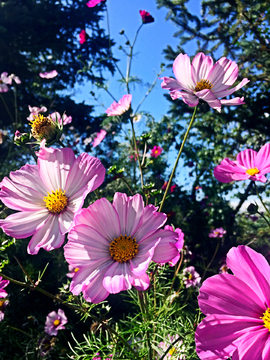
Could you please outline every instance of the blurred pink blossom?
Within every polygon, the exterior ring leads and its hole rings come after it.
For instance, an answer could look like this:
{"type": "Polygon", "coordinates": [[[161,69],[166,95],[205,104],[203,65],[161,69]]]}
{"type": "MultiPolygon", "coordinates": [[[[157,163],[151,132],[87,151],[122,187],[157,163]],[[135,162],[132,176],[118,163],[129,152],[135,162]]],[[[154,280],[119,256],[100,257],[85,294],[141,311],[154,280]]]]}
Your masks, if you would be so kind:
{"type": "Polygon", "coordinates": [[[226,234],[226,230],[225,230],[221,227],[210,231],[209,236],[209,237],[214,238],[219,237],[217,238],[221,238],[226,234]]]}
{"type": "Polygon", "coordinates": [[[107,1],[105,0],[91,0],[87,3],[86,4],[87,6],[91,8],[91,7],[95,7],[95,6],[103,1],[107,1]]]}
{"type": "Polygon", "coordinates": [[[79,35],[79,39],[80,37],[79,43],[82,44],[87,41],[87,38],[88,36],[85,30],[81,30],[80,34],[79,35]]]}
{"type": "Polygon", "coordinates": [[[159,146],[157,146],[155,145],[153,149],[151,151],[151,156],[155,158],[157,158],[162,153],[163,149],[159,146]]]}
{"type": "Polygon", "coordinates": [[[64,112],[63,116],[60,115],[60,113],[56,112],[53,113],[48,116],[55,122],[58,121],[60,125],[66,125],[72,122],[72,118],[71,116],[67,116],[64,112]]]}
{"type": "Polygon", "coordinates": [[[154,22],[154,18],[150,15],[150,13],[144,10],[140,10],[139,12],[142,19],[142,22],[145,24],[154,22]]]}
{"type": "Polygon", "coordinates": [[[14,74],[12,74],[8,77],[10,78],[18,84],[21,84],[21,79],[20,81],[19,77],[14,74]]]}
{"type": "Polygon", "coordinates": [[[200,284],[201,279],[200,275],[196,272],[194,266],[189,266],[183,270],[184,279],[184,283],[187,289],[188,288],[192,286],[194,288],[199,286],[200,284]]]}
{"type": "Polygon", "coordinates": [[[52,336],[56,336],[58,332],[58,330],[65,329],[65,327],[64,325],[68,322],[66,317],[64,311],[60,309],[58,309],[58,313],[57,313],[54,311],[53,311],[47,315],[46,321],[45,324],[45,329],[44,329],[46,333],[52,336]]]}
{"type": "Polygon", "coordinates": [[[28,106],[30,113],[29,117],[27,117],[27,120],[32,121],[34,120],[34,116],[36,116],[40,114],[38,113],[43,113],[47,111],[47,108],[44,106],[40,107],[42,108],[35,107],[31,107],[29,104],[28,106]]]}
{"type": "Polygon", "coordinates": [[[9,86],[8,88],[7,84],[11,85],[12,84],[12,80],[8,74],[7,72],[3,72],[1,75],[0,80],[0,93],[2,92],[6,92],[9,90],[9,86]]]}
{"type": "Polygon", "coordinates": [[[98,132],[92,144],[93,147],[95,147],[99,145],[103,140],[105,137],[107,133],[106,131],[102,129],[99,133],[98,132]]]}
{"type": "Polygon", "coordinates": [[[53,70],[49,72],[39,73],[39,76],[42,78],[50,79],[56,77],[58,74],[59,73],[55,70],[53,70]]]}
{"type": "Polygon", "coordinates": [[[126,94],[120,99],[118,103],[117,103],[114,101],[111,105],[105,112],[106,112],[108,116],[116,116],[121,115],[129,109],[131,103],[132,97],[132,95],[130,94],[126,94]]]}

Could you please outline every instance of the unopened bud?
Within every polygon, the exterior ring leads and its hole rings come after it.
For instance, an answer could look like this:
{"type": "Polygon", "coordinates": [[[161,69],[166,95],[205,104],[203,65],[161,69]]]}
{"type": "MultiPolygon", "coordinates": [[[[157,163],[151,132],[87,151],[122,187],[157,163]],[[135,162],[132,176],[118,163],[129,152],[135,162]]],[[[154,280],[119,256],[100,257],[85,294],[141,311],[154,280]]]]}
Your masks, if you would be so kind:
{"type": "Polygon", "coordinates": [[[256,204],[251,203],[248,207],[247,210],[250,214],[256,214],[258,211],[258,205],[256,204]]]}
{"type": "Polygon", "coordinates": [[[123,29],[118,33],[121,35],[125,34],[124,33],[124,30],[123,29]]]}

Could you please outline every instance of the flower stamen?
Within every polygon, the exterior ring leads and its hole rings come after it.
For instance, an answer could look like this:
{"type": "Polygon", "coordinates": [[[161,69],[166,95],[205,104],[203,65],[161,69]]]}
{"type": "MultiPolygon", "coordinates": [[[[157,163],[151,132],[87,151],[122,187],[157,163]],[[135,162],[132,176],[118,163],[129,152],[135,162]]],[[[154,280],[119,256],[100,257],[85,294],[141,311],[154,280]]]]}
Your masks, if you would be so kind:
{"type": "Polygon", "coordinates": [[[251,168],[247,170],[246,171],[247,174],[251,176],[253,176],[259,173],[260,172],[257,168],[256,166],[255,168],[251,168]]]}
{"type": "Polygon", "coordinates": [[[49,117],[44,117],[44,116],[40,114],[38,115],[33,115],[34,119],[35,120],[30,121],[30,124],[32,128],[32,134],[34,138],[38,140],[43,140],[41,139],[45,138],[47,139],[50,135],[50,134],[55,131],[55,126],[53,120],[49,117]]]}
{"type": "Polygon", "coordinates": [[[264,314],[263,312],[263,317],[260,317],[260,319],[262,319],[264,323],[264,325],[270,332],[270,310],[268,307],[265,312],[264,314]]]}
{"type": "Polygon", "coordinates": [[[124,237],[121,233],[120,237],[114,239],[111,243],[109,247],[110,254],[113,260],[122,263],[132,259],[138,253],[138,249],[139,245],[136,242],[136,238],[131,239],[131,237],[126,235],[124,237]]]}
{"type": "Polygon", "coordinates": [[[53,324],[55,325],[53,326],[58,326],[60,324],[60,320],[59,319],[55,319],[57,320],[54,320],[53,324]]]}
{"type": "Polygon", "coordinates": [[[202,90],[207,89],[211,90],[213,88],[213,84],[212,83],[211,84],[209,80],[201,79],[196,85],[194,91],[197,92],[198,92],[202,90]]]}
{"type": "Polygon", "coordinates": [[[57,189],[59,190],[53,191],[50,194],[48,191],[48,196],[43,199],[44,200],[46,204],[46,208],[52,213],[58,213],[58,214],[65,209],[67,205],[68,199],[65,195],[65,190],[64,193],[61,189],[57,189]]]}

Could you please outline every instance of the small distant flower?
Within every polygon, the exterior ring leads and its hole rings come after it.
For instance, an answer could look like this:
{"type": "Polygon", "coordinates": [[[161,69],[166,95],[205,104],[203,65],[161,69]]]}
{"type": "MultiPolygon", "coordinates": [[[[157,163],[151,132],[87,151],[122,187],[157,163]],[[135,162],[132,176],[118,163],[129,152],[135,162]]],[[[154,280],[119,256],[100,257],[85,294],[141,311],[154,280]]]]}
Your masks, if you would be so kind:
{"type": "Polygon", "coordinates": [[[39,73],[39,76],[42,78],[50,79],[56,77],[58,74],[59,73],[55,70],[53,70],[49,72],[39,73]]]}
{"type": "Polygon", "coordinates": [[[68,322],[66,317],[64,311],[60,309],[58,309],[58,313],[57,313],[54,311],[53,311],[47,315],[45,325],[45,329],[44,329],[46,333],[52,336],[56,336],[58,332],[58,330],[65,329],[65,327],[64,325],[68,322]]]}
{"type": "Polygon", "coordinates": [[[145,24],[154,22],[154,18],[150,15],[150,13],[144,10],[140,10],[139,12],[142,19],[142,22],[145,24]]]}
{"type": "Polygon", "coordinates": [[[4,311],[6,307],[9,303],[10,302],[6,299],[0,299],[0,323],[4,318],[4,311]]]}
{"type": "Polygon", "coordinates": [[[66,277],[73,278],[75,274],[79,271],[79,267],[75,266],[73,266],[69,265],[68,267],[70,272],[66,275],[68,276],[66,277]]]}
{"type": "Polygon", "coordinates": [[[11,74],[9,77],[18,84],[21,84],[21,79],[20,81],[19,77],[14,74],[11,74]]]}
{"type": "Polygon", "coordinates": [[[214,175],[218,181],[224,183],[228,183],[234,181],[244,180],[249,179],[255,181],[265,182],[268,180],[264,175],[270,172],[270,143],[267,143],[260,149],[258,153],[251,149],[247,149],[239,153],[235,161],[230,160],[226,158],[222,160],[220,165],[216,166],[214,170],[214,175]]]}
{"type": "Polygon", "coordinates": [[[132,96],[131,94],[126,94],[120,99],[118,103],[117,103],[114,101],[111,105],[105,112],[106,112],[108,116],[116,116],[121,115],[127,111],[130,107],[132,96]]]}
{"type": "Polygon", "coordinates": [[[170,191],[172,194],[177,187],[177,185],[175,184],[173,184],[170,189],[170,191]]]}
{"type": "Polygon", "coordinates": [[[61,117],[60,113],[56,112],[52,113],[48,116],[55,122],[59,122],[60,125],[66,125],[71,123],[72,121],[72,116],[68,116],[64,113],[61,117]]]}
{"type": "Polygon", "coordinates": [[[27,120],[32,121],[34,120],[34,116],[36,116],[40,114],[41,113],[45,113],[47,110],[48,109],[44,106],[40,107],[42,108],[36,107],[31,107],[29,104],[28,106],[30,113],[29,118],[28,116],[27,120]]]}
{"type": "Polygon", "coordinates": [[[80,34],[79,35],[79,39],[80,37],[79,43],[82,44],[86,42],[89,36],[88,35],[85,30],[81,30],[80,34]]]}
{"type": "Polygon", "coordinates": [[[105,137],[107,133],[106,131],[102,129],[101,131],[97,133],[95,138],[92,144],[93,147],[95,147],[99,145],[103,140],[105,137]]]}
{"type": "Polygon", "coordinates": [[[162,190],[165,190],[168,184],[167,180],[165,183],[164,181],[164,184],[162,186],[162,190]]]}
{"type": "Polygon", "coordinates": [[[157,158],[162,153],[163,149],[159,146],[157,146],[155,145],[153,149],[151,151],[151,156],[155,158],[157,158]]]}
{"type": "Polygon", "coordinates": [[[0,298],[4,298],[8,295],[6,291],[4,289],[9,283],[11,281],[7,280],[3,280],[3,279],[0,275],[0,298]]]}
{"type": "Polygon", "coordinates": [[[65,235],[72,227],[74,215],[81,210],[84,200],[88,193],[94,190],[102,184],[105,174],[105,168],[98,159],[87,154],[83,153],[76,158],[72,149],[68,148],[57,149],[43,147],[36,154],[38,157],[38,165],[25,165],[19,170],[10,173],[10,179],[6,176],[0,184],[1,189],[0,194],[1,201],[8,207],[18,211],[4,219],[0,219],[0,226],[6,234],[17,239],[26,238],[32,236],[27,248],[28,254],[37,254],[40,248],[50,251],[60,247],[63,243],[65,239],[65,235]]]}
{"type": "MultiPolygon", "coordinates": [[[[99,356],[100,354],[100,353],[96,353],[94,358],[91,360],[104,360],[99,356]]],[[[112,360],[112,354],[108,355],[110,357],[108,358],[103,359],[105,360],[112,360]]]]}
{"type": "Polygon", "coordinates": [[[226,263],[223,263],[219,269],[219,273],[221,274],[222,273],[228,273],[228,267],[226,263]]]}
{"type": "Polygon", "coordinates": [[[107,1],[105,0],[91,0],[87,3],[86,4],[89,8],[90,6],[90,8],[95,6],[103,1],[107,1]]]}
{"type": "Polygon", "coordinates": [[[80,267],[78,271],[73,277],[70,286],[70,290],[75,296],[82,292],[86,301],[98,303],[107,298],[110,293],[115,294],[132,288],[132,286],[139,290],[146,290],[149,286],[149,278],[146,272],[151,261],[158,263],[165,263],[170,261],[178,255],[176,244],[178,240],[177,234],[169,230],[160,229],[168,219],[165,214],[157,212],[157,208],[152,205],[144,206],[143,199],[139,194],[129,197],[125,194],[115,193],[112,205],[106,198],[99,199],[76,215],[74,225],[68,236],[68,242],[64,248],[64,255],[69,265],[80,267]]]}
{"type": "Polygon", "coordinates": [[[196,272],[194,266],[189,266],[183,270],[184,279],[184,283],[187,289],[188,288],[192,286],[194,288],[199,286],[200,284],[201,279],[200,275],[196,272]]]}
{"type": "Polygon", "coordinates": [[[180,339],[179,335],[167,335],[169,336],[165,337],[164,341],[159,343],[158,346],[162,351],[158,351],[159,358],[163,358],[165,360],[170,360],[171,358],[177,360],[186,360],[186,355],[182,354],[184,350],[183,345],[183,341],[181,340],[180,339]],[[164,358],[163,356],[164,354],[171,344],[174,344],[170,349],[166,356],[164,358]],[[178,339],[180,340],[176,342],[177,338],[178,339]]]}
{"type": "Polygon", "coordinates": [[[245,77],[236,87],[232,88],[231,87],[237,79],[238,75],[238,67],[235,62],[224,57],[220,58],[213,66],[213,60],[211,56],[207,56],[202,53],[198,53],[193,59],[191,65],[189,56],[185,54],[179,54],[173,64],[173,69],[176,79],[167,77],[163,77],[161,87],[170,91],[170,95],[173,100],[180,98],[190,107],[196,107],[200,99],[207,102],[210,107],[220,112],[222,105],[240,105],[244,104],[244,97],[240,98],[239,97],[227,100],[222,100],[218,99],[230,95],[241,88],[250,81],[245,77]]]}
{"type": "Polygon", "coordinates": [[[51,341],[56,338],[51,339],[48,335],[44,335],[46,336],[41,337],[38,342],[38,347],[40,351],[40,356],[42,357],[47,355],[52,348],[54,344],[54,341],[51,341]]]}
{"type": "Polygon", "coordinates": [[[11,85],[12,84],[12,80],[8,74],[7,72],[3,72],[1,75],[0,80],[0,93],[2,92],[6,92],[9,90],[9,86],[8,88],[7,84],[11,85]]]}
{"type": "Polygon", "coordinates": [[[197,191],[203,188],[200,186],[196,186],[195,189],[195,191],[197,191]]]}
{"type": "Polygon", "coordinates": [[[130,161],[135,161],[136,162],[138,158],[136,153],[134,155],[130,155],[130,157],[129,155],[130,161]]]}
{"type": "Polygon", "coordinates": [[[270,267],[266,259],[261,255],[247,246],[242,245],[231,248],[227,255],[227,265],[234,274],[224,273],[212,276],[203,282],[198,299],[200,309],[206,316],[197,327],[195,335],[196,351],[200,359],[204,360],[209,359],[227,359],[231,358],[236,360],[269,360],[269,354],[270,308],[270,285],[269,281],[270,267]]]}
{"type": "Polygon", "coordinates": [[[184,234],[180,228],[177,228],[174,230],[172,226],[168,225],[167,225],[163,228],[166,230],[168,230],[175,231],[175,234],[176,232],[178,236],[178,240],[176,244],[175,245],[179,253],[176,257],[169,262],[170,267],[171,266],[174,266],[178,261],[180,258],[180,252],[183,247],[184,243],[184,234]]]}
{"type": "Polygon", "coordinates": [[[226,234],[226,230],[225,230],[221,227],[222,228],[217,228],[213,230],[210,231],[209,236],[209,237],[214,238],[219,237],[217,238],[221,238],[226,234]]]}

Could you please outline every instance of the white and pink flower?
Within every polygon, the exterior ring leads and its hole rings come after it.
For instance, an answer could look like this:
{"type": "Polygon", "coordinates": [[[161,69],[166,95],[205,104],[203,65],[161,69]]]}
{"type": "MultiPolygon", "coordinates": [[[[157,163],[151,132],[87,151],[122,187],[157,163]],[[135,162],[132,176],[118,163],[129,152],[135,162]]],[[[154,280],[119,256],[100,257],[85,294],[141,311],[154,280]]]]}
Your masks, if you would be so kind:
{"type": "Polygon", "coordinates": [[[96,134],[96,137],[95,137],[93,142],[92,145],[94,147],[98,146],[104,139],[107,133],[106,131],[102,129],[101,131],[96,134]]]}
{"type": "Polygon", "coordinates": [[[58,308],[58,312],[53,311],[47,315],[44,329],[46,333],[52,336],[57,336],[58,332],[58,330],[65,329],[65,326],[64,326],[68,321],[66,316],[63,310],[59,309],[58,308]]]}
{"type": "Polygon", "coordinates": [[[59,73],[55,70],[53,70],[49,72],[39,73],[39,76],[42,78],[50,79],[56,77],[58,74],[59,73]]]}
{"type": "Polygon", "coordinates": [[[127,111],[130,107],[132,96],[131,94],[126,94],[120,99],[118,103],[117,103],[114,101],[111,105],[105,112],[106,112],[108,116],[117,116],[121,115],[127,111]]]}

